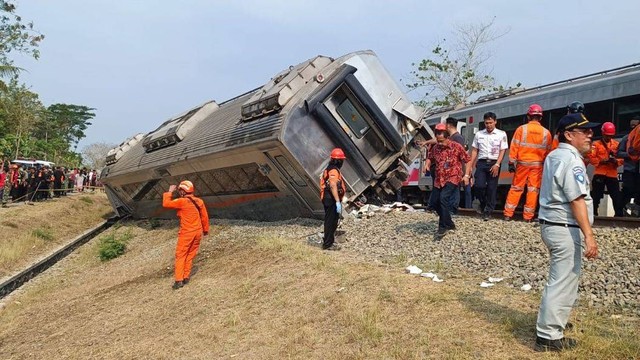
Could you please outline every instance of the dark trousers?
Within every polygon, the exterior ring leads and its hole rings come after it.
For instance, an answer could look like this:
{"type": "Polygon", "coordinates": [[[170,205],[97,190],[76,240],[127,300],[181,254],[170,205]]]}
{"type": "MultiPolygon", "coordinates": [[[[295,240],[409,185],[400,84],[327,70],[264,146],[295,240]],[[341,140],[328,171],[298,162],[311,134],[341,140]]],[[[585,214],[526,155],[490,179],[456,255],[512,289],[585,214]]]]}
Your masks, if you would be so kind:
{"type": "Polygon", "coordinates": [[[623,188],[622,191],[622,206],[624,206],[630,202],[631,198],[635,199],[634,200],[635,204],[640,205],[640,173],[636,172],[624,171],[622,175],[623,188]]]}
{"type": "Polygon", "coordinates": [[[433,188],[432,197],[434,200],[434,207],[439,216],[439,220],[438,229],[441,230],[455,229],[455,225],[451,217],[451,210],[453,207],[453,203],[455,200],[455,193],[459,191],[459,186],[448,182],[441,188],[433,188]]]}
{"type": "Polygon", "coordinates": [[[493,177],[490,172],[491,168],[497,162],[495,161],[478,160],[475,173],[474,193],[476,198],[480,201],[481,207],[485,213],[491,213],[495,209],[496,203],[496,198],[499,176],[493,177]]]}
{"type": "Polygon", "coordinates": [[[322,248],[326,249],[330,247],[334,244],[335,238],[335,232],[337,228],[339,220],[339,215],[336,210],[337,210],[335,201],[331,200],[332,201],[323,201],[324,209],[325,213],[324,222],[324,235],[322,248]]]}
{"type": "Polygon", "coordinates": [[[617,178],[607,177],[604,175],[594,175],[592,183],[592,188],[591,195],[593,199],[594,215],[598,216],[598,209],[601,199],[603,198],[606,186],[608,192],[612,199],[616,217],[623,215],[623,207],[621,203],[618,179],[617,178]]]}

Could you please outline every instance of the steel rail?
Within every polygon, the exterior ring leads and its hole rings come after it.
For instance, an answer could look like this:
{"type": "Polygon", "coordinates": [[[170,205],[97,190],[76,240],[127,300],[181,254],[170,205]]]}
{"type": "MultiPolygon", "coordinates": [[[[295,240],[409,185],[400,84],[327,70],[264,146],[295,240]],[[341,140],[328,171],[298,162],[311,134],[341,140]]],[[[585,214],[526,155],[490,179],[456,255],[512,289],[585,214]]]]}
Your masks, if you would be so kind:
{"type": "Polygon", "coordinates": [[[12,276],[0,284],[0,300],[12,292],[20,287],[25,283],[34,278],[70,254],[76,249],[104,231],[121,219],[119,216],[114,216],[93,228],[88,230],[63,247],[57,250],[45,258],[33,264],[24,270],[12,276]]]}

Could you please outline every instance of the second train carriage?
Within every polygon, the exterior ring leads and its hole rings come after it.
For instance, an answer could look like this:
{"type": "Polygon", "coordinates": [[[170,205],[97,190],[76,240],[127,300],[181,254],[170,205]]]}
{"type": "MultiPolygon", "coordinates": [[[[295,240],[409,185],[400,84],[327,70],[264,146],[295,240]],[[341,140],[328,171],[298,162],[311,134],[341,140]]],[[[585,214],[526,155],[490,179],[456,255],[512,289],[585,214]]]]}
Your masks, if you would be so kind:
{"type": "Polygon", "coordinates": [[[415,136],[426,138],[434,136],[430,129],[422,127],[423,109],[414,106],[372,51],[358,51],[336,59],[319,56],[287,69],[275,76],[264,86],[221,103],[208,102],[166,121],[155,130],[145,135],[140,134],[124,142],[109,153],[101,178],[111,203],[119,215],[129,214],[136,218],[171,217],[174,213],[161,208],[162,194],[171,185],[187,179],[194,183],[197,196],[203,198],[212,217],[270,220],[298,217],[321,217],[323,209],[319,196],[319,179],[328,162],[329,154],[334,147],[342,147],[348,158],[342,170],[347,186],[348,201],[366,200],[363,194],[392,195],[407,177],[405,162],[419,154],[410,143],[415,136]]]}
{"type": "MultiPolygon", "coordinates": [[[[524,90],[514,90],[499,94],[489,95],[467,106],[457,109],[441,109],[427,115],[425,125],[433,128],[437,123],[444,122],[448,116],[458,119],[458,129],[465,139],[466,147],[470,149],[475,133],[484,128],[483,114],[490,111],[497,114],[497,127],[507,133],[509,144],[516,129],[527,121],[525,114],[529,105],[536,103],[542,106],[544,113],[542,124],[553,132],[560,118],[566,114],[566,106],[576,100],[585,104],[585,114],[588,120],[603,123],[611,120],[616,126],[618,140],[629,132],[629,122],[632,117],[640,115],[640,65],[639,63],[524,90]]],[[[403,193],[421,199],[425,194],[415,195],[421,191],[429,192],[432,185],[432,179],[424,176],[423,171],[424,156],[415,160],[409,170],[411,181],[404,182],[403,193]]],[[[513,176],[508,170],[508,152],[501,165],[498,193],[498,205],[503,207],[513,176]]],[[[600,138],[600,128],[595,128],[594,141],[600,138]]]]}

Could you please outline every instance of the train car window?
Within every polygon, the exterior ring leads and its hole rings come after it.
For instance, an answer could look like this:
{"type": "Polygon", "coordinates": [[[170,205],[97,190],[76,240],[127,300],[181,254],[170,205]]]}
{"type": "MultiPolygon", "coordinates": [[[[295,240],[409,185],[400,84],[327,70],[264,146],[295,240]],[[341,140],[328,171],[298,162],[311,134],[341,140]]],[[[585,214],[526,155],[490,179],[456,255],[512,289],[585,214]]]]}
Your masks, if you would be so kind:
{"type": "Polygon", "coordinates": [[[554,109],[545,111],[545,119],[548,120],[541,125],[546,127],[550,130],[552,134],[554,134],[558,123],[561,118],[567,114],[567,110],[564,106],[563,108],[554,109]]]}
{"type": "Polygon", "coordinates": [[[300,176],[287,159],[283,155],[279,155],[275,157],[275,158],[278,163],[289,177],[291,179],[295,182],[297,186],[302,187],[307,186],[306,182],[300,176]]]}
{"type": "Polygon", "coordinates": [[[622,98],[615,101],[615,116],[616,122],[614,122],[616,126],[617,136],[623,136],[628,134],[630,129],[629,124],[630,120],[635,116],[640,116],[640,95],[631,96],[622,98]]]}
{"type": "Polygon", "coordinates": [[[338,106],[336,110],[357,138],[362,138],[366,132],[371,128],[364,118],[358,111],[349,98],[345,98],[338,106]]]}
{"type": "MultiPolygon", "coordinates": [[[[497,121],[497,128],[506,132],[509,144],[510,143],[516,130],[520,125],[524,124],[524,115],[518,115],[510,117],[499,119],[497,121]]],[[[481,124],[484,130],[484,120],[481,124]]]]}
{"type": "MultiPolygon", "coordinates": [[[[594,122],[603,123],[608,121],[612,121],[613,113],[613,101],[607,100],[603,101],[585,104],[585,115],[590,121],[594,122]]],[[[601,138],[601,127],[599,126],[594,128],[594,139],[598,139],[601,138]]]]}

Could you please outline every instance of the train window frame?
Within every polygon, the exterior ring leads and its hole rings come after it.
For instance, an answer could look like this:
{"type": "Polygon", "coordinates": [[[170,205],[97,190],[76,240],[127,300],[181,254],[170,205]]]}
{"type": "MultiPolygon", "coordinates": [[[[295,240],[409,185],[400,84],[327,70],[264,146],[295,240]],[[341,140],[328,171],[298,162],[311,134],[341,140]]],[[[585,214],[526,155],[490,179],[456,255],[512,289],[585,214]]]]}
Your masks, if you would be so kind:
{"type": "Polygon", "coordinates": [[[356,138],[361,139],[370,131],[372,127],[365,117],[351,98],[345,93],[344,99],[341,99],[341,101],[337,101],[335,108],[336,113],[340,116],[343,121],[349,128],[356,138]],[[357,128],[354,127],[354,113],[351,114],[351,122],[347,117],[342,110],[344,104],[348,104],[353,111],[357,117],[359,121],[356,123],[361,123],[365,125],[357,128]]]}
{"type": "Polygon", "coordinates": [[[614,124],[616,125],[616,137],[620,136],[621,137],[630,133],[630,120],[635,117],[640,115],[640,94],[636,94],[638,95],[633,95],[614,99],[614,115],[613,117],[615,120],[614,124]],[[624,112],[619,109],[630,106],[631,105],[635,105],[633,110],[624,109],[624,112]]]}

